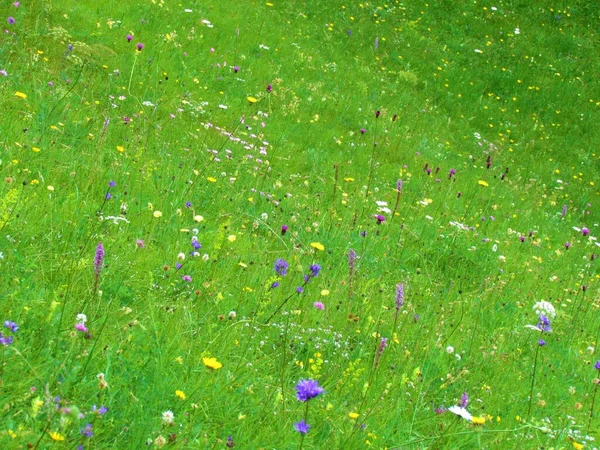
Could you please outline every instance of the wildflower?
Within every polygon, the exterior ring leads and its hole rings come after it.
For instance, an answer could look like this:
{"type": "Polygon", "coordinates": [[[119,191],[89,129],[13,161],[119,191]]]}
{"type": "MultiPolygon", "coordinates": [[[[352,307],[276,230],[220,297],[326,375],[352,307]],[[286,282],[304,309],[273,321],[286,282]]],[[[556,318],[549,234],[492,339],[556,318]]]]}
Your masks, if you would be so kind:
{"type": "Polygon", "coordinates": [[[137,239],[136,242],[136,246],[139,248],[145,248],[145,244],[144,240],[137,239]]]}
{"type": "Polygon", "coordinates": [[[184,275],[183,277],[182,275],[182,280],[187,282],[191,282],[192,281],[192,277],[188,275],[184,275]]]}
{"type": "Polygon", "coordinates": [[[454,169],[450,169],[448,177],[450,179],[456,174],[456,170],[454,169]]]}
{"type": "Polygon", "coordinates": [[[361,128],[360,131],[361,134],[365,134],[366,133],[366,129],[365,128],[361,128]]]}
{"type": "Polygon", "coordinates": [[[375,216],[377,222],[376,222],[378,225],[385,221],[387,219],[382,215],[379,214],[375,216]]]}
{"type": "Polygon", "coordinates": [[[378,109],[375,114],[375,116],[377,119],[380,115],[381,113],[378,109]]]}
{"type": "Polygon", "coordinates": [[[133,40],[133,36],[131,34],[127,34],[126,37],[127,42],[131,42],[133,40]]]}
{"type": "Polygon", "coordinates": [[[239,72],[240,68],[240,67],[236,65],[236,66],[233,67],[234,73],[235,73],[239,72]]]}
{"type": "Polygon", "coordinates": [[[477,425],[481,425],[485,424],[486,420],[486,418],[485,417],[481,417],[473,416],[471,420],[473,424],[477,425]]]}
{"type": "Polygon", "coordinates": [[[404,300],[404,288],[403,283],[398,283],[396,286],[396,295],[395,300],[396,310],[401,310],[399,309],[403,306],[404,300]]]}
{"type": "Polygon", "coordinates": [[[277,274],[281,276],[285,276],[289,267],[288,263],[285,260],[281,259],[277,259],[275,262],[274,269],[277,274]]]}
{"type": "Polygon", "coordinates": [[[536,302],[532,308],[537,315],[543,314],[553,320],[556,316],[556,311],[553,305],[547,301],[541,300],[543,301],[536,302]]]}
{"type": "Polygon", "coordinates": [[[236,445],[235,444],[231,435],[229,435],[227,439],[226,446],[226,447],[231,448],[232,448],[236,445]]]}
{"type": "Polygon", "coordinates": [[[314,242],[310,243],[310,246],[320,251],[324,251],[325,248],[324,245],[318,242],[314,242]]]}
{"type": "Polygon", "coordinates": [[[155,218],[159,218],[163,216],[161,215],[163,215],[161,211],[156,210],[156,211],[153,212],[153,217],[155,218]]]}
{"type": "Polygon", "coordinates": [[[302,402],[305,402],[322,394],[325,392],[323,388],[319,386],[317,380],[307,379],[306,380],[302,380],[296,385],[297,395],[297,399],[302,402]]]}
{"type": "Polygon", "coordinates": [[[75,327],[78,331],[83,332],[88,332],[88,330],[84,323],[81,323],[79,322],[75,324],[75,327]]]}
{"type": "Polygon", "coordinates": [[[349,418],[354,420],[358,418],[361,415],[358,413],[352,412],[348,414],[349,418]]]}
{"type": "Polygon", "coordinates": [[[281,226],[281,235],[285,235],[288,230],[288,226],[284,224],[284,225],[281,226]]]}
{"type": "Polygon", "coordinates": [[[7,20],[8,24],[13,24],[15,23],[15,19],[12,17],[8,17],[7,20]]]}
{"type": "Polygon", "coordinates": [[[92,424],[88,423],[85,427],[80,430],[81,435],[90,438],[94,435],[93,431],[92,424]]]}
{"type": "Polygon", "coordinates": [[[595,363],[594,367],[595,369],[600,371],[600,360],[599,360],[595,363]]]}
{"type": "Polygon", "coordinates": [[[102,266],[105,253],[104,250],[102,243],[99,243],[97,246],[95,255],[94,264],[95,271],[97,278],[102,270],[102,266]]]}
{"type": "Polygon", "coordinates": [[[97,376],[98,381],[99,389],[104,389],[108,387],[108,384],[105,379],[105,375],[103,373],[99,373],[97,376]]]}
{"type": "Polygon", "coordinates": [[[461,397],[461,400],[460,407],[465,409],[468,404],[469,400],[467,392],[464,392],[461,397]]]}
{"type": "Polygon", "coordinates": [[[272,283],[271,288],[271,289],[275,289],[276,288],[280,285],[278,281],[276,281],[272,283]]]}
{"type": "Polygon", "coordinates": [[[321,268],[318,264],[314,264],[310,266],[310,276],[313,277],[317,277],[321,269],[321,268]]]}
{"type": "Polygon", "coordinates": [[[56,442],[65,441],[65,437],[59,433],[54,431],[50,432],[49,431],[49,435],[53,441],[58,441],[56,442]]]}
{"type": "Polygon", "coordinates": [[[236,311],[233,310],[228,313],[228,318],[231,320],[235,319],[237,316],[237,315],[236,311]]]}
{"type": "Polygon", "coordinates": [[[313,305],[316,309],[323,310],[326,308],[322,302],[314,302],[313,305]]]}
{"type": "Polygon", "coordinates": [[[268,84],[266,88],[266,92],[268,93],[272,92],[272,85],[270,84],[268,84]]]}
{"type": "Polygon", "coordinates": [[[223,364],[217,361],[217,359],[213,357],[203,357],[202,360],[203,364],[208,368],[215,370],[217,370],[223,367],[223,364]]]}
{"type": "Polygon", "coordinates": [[[305,435],[309,430],[310,429],[310,425],[307,424],[304,419],[302,421],[295,423],[294,422],[294,426],[295,430],[301,434],[305,435]]]}
{"type": "Polygon", "coordinates": [[[299,294],[300,294],[304,291],[303,287],[299,286],[296,288],[296,292],[299,294]]]}
{"type": "Polygon", "coordinates": [[[541,347],[546,345],[546,341],[542,339],[539,339],[538,341],[538,345],[541,347]]]}
{"type": "Polygon", "coordinates": [[[583,236],[588,236],[590,234],[590,230],[586,227],[583,227],[581,230],[583,236]]]}
{"type": "Polygon", "coordinates": [[[159,435],[154,441],[154,445],[156,445],[156,447],[161,448],[167,443],[166,439],[161,435],[159,435]]]}
{"type": "Polygon", "coordinates": [[[136,46],[137,51],[140,52],[141,52],[144,47],[144,44],[142,43],[137,43],[136,46]]]}
{"type": "Polygon", "coordinates": [[[174,414],[171,410],[167,410],[162,413],[162,420],[163,424],[168,425],[170,426],[174,424],[174,414]]]}
{"type": "Polygon", "coordinates": [[[561,218],[564,218],[566,216],[567,210],[567,205],[565,204],[562,209],[561,218]]]}
{"type": "Polygon", "coordinates": [[[567,250],[573,245],[569,242],[566,242],[565,245],[565,249],[567,250]]]}
{"type": "Polygon", "coordinates": [[[13,333],[17,333],[16,332],[19,328],[19,327],[15,322],[9,321],[8,320],[4,322],[4,326],[8,329],[13,333]]]}

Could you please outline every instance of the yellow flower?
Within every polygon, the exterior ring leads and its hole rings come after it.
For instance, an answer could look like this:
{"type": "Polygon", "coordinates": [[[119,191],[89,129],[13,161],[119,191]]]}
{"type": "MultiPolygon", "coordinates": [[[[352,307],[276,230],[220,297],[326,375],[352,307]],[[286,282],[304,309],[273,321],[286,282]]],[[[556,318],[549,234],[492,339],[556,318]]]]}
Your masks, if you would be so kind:
{"type": "Polygon", "coordinates": [[[232,243],[238,238],[234,235],[229,235],[228,237],[228,241],[232,243]]]}
{"type": "Polygon", "coordinates": [[[485,417],[481,417],[473,416],[472,419],[472,423],[476,425],[481,425],[485,424],[486,420],[485,417]]]}
{"type": "Polygon", "coordinates": [[[573,444],[574,449],[579,450],[581,450],[585,448],[584,445],[581,444],[575,441],[572,441],[572,446],[573,444]]]}
{"type": "Polygon", "coordinates": [[[348,414],[349,417],[354,420],[358,418],[360,415],[360,414],[353,412],[352,412],[348,414]]]}
{"type": "Polygon", "coordinates": [[[258,100],[255,98],[250,96],[248,97],[247,98],[250,103],[256,103],[258,100]]]}
{"type": "Polygon", "coordinates": [[[325,249],[324,245],[318,242],[314,242],[310,243],[310,246],[318,250],[323,251],[325,249]]]}
{"type": "Polygon", "coordinates": [[[52,185],[48,185],[47,188],[48,190],[52,192],[53,190],[54,192],[54,187],[52,185]]]}
{"type": "Polygon", "coordinates": [[[325,289],[324,288],[321,292],[321,295],[324,296],[328,296],[330,292],[329,290],[325,289]]]}
{"type": "Polygon", "coordinates": [[[489,185],[486,181],[480,180],[479,179],[478,184],[485,187],[488,187],[489,185]]]}
{"type": "Polygon", "coordinates": [[[27,95],[24,93],[17,91],[14,95],[20,98],[25,99],[27,98],[27,95]]]}
{"type": "Polygon", "coordinates": [[[55,441],[65,441],[65,437],[60,434],[61,433],[56,432],[52,431],[54,432],[49,432],[49,434],[52,440],[55,441]]]}
{"type": "Polygon", "coordinates": [[[354,178],[350,177],[346,177],[345,176],[344,181],[349,182],[354,182],[355,180],[354,178]]]}
{"type": "Polygon", "coordinates": [[[34,147],[32,147],[32,151],[38,153],[36,152],[40,152],[40,148],[34,147]]]}
{"type": "Polygon", "coordinates": [[[194,219],[195,222],[200,222],[204,221],[204,220],[203,216],[199,215],[195,215],[193,219],[194,219]]]}
{"type": "Polygon", "coordinates": [[[183,391],[179,390],[176,390],[174,394],[182,400],[184,400],[186,399],[186,395],[183,391]]]}
{"type": "Polygon", "coordinates": [[[157,210],[153,212],[153,216],[156,218],[159,218],[163,216],[162,212],[157,210]]]}
{"type": "Polygon", "coordinates": [[[215,183],[217,180],[213,177],[207,177],[207,180],[212,183],[215,183]]]}
{"type": "Polygon", "coordinates": [[[212,369],[217,370],[223,367],[223,364],[217,361],[217,359],[213,357],[209,358],[206,357],[202,358],[202,361],[206,367],[212,369]]]}
{"type": "Polygon", "coordinates": [[[122,146],[117,146],[116,149],[121,153],[123,153],[125,150],[126,149],[122,146]]]}

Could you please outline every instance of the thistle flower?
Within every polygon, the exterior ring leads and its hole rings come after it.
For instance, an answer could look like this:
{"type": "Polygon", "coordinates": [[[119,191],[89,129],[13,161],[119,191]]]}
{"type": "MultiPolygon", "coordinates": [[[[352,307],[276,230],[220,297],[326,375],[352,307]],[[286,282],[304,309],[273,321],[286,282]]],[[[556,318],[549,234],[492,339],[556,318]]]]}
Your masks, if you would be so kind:
{"type": "Polygon", "coordinates": [[[296,386],[297,394],[296,394],[298,401],[305,402],[322,394],[325,392],[323,388],[319,386],[317,380],[307,379],[305,380],[301,380],[296,386]]]}
{"type": "Polygon", "coordinates": [[[583,236],[588,236],[590,234],[590,230],[586,227],[583,227],[581,230],[583,236]]]}
{"type": "Polygon", "coordinates": [[[268,84],[266,88],[266,92],[268,93],[272,92],[272,85],[270,84],[268,84]]]}
{"type": "Polygon", "coordinates": [[[284,224],[284,225],[281,226],[281,235],[285,235],[288,230],[288,226],[284,224]]]}
{"type": "Polygon", "coordinates": [[[142,43],[137,43],[136,46],[137,51],[140,52],[141,52],[144,47],[144,44],[142,43]]]}
{"type": "Polygon", "coordinates": [[[133,40],[133,36],[131,34],[127,34],[129,35],[126,35],[126,38],[127,42],[131,42],[133,40]]]}
{"type": "Polygon", "coordinates": [[[385,216],[379,214],[375,216],[377,225],[378,225],[385,221],[386,220],[385,216]]]}

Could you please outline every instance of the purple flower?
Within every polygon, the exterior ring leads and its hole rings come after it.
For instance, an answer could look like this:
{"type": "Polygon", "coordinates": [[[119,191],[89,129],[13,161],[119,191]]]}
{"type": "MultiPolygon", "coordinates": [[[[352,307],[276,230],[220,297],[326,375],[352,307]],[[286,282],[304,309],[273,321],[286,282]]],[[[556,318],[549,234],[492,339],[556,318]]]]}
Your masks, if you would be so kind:
{"type": "Polygon", "coordinates": [[[566,215],[567,211],[567,205],[565,204],[562,209],[562,213],[561,215],[563,219],[566,215]]]}
{"type": "Polygon", "coordinates": [[[360,131],[361,134],[365,134],[366,133],[366,129],[365,128],[361,128],[360,131]]]}
{"type": "Polygon", "coordinates": [[[8,17],[7,20],[8,24],[13,24],[15,23],[15,19],[12,17],[8,17]]]}
{"type": "Polygon", "coordinates": [[[127,42],[131,42],[133,40],[133,36],[131,34],[127,34],[129,35],[126,35],[126,38],[127,42]]]}
{"type": "Polygon", "coordinates": [[[226,446],[226,447],[231,448],[232,448],[236,445],[235,444],[231,435],[229,435],[227,439],[226,446]]]}
{"type": "Polygon", "coordinates": [[[192,280],[191,276],[187,275],[183,275],[185,276],[182,276],[182,280],[187,282],[191,282],[192,280]]]}
{"type": "Polygon", "coordinates": [[[399,194],[400,193],[402,192],[403,182],[401,179],[398,179],[397,183],[397,187],[396,188],[399,194]]]}
{"type": "Polygon", "coordinates": [[[354,269],[355,262],[357,257],[355,250],[351,249],[350,249],[348,253],[348,262],[350,270],[351,271],[355,270],[354,269]]]}
{"type": "Polygon", "coordinates": [[[236,65],[236,66],[233,67],[234,73],[235,73],[239,72],[240,68],[240,67],[236,65]]]}
{"type": "Polygon", "coordinates": [[[377,110],[375,114],[375,117],[378,118],[379,118],[380,114],[381,114],[380,110],[377,110]]]}
{"type": "Polygon", "coordinates": [[[191,208],[191,202],[187,201],[185,204],[185,206],[187,209],[191,208]]]}
{"type": "Polygon", "coordinates": [[[384,350],[388,345],[388,339],[384,337],[382,337],[380,343],[377,356],[377,361],[379,361],[379,359],[381,356],[384,350]]]}
{"type": "Polygon", "coordinates": [[[321,302],[314,302],[313,305],[316,309],[323,310],[325,309],[325,305],[321,302]]]}
{"type": "Polygon", "coordinates": [[[271,289],[274,289],[278,287],[279,286],[279,282],[277,281],[276,281],[271,285],[271,289]]]}
{"type": "Polygon", "coordinates": [[[305,435],[309,430],[310,429],[310,425],[307,424],[304,419],[300,422],[294,423],[294,426],[295,430],[301,434],[305,435]]]}
{"type": "Polygon", "coordinates": [[[467,392],[464,392],[461,397],[461,401],[460,406],[462,408],[466,408],[468,404],[469,400],[467,392]]]}
{"type": "Polygon", "coordinates": [[[285,235],[288,230],[288,226],[284,224],[284,225],[281,226],[281,235],[285,235]]]}
{"type": "Polygon", "coordinates": [[[567,250],[573,245],[569,242],[566,242],[565,245],[565,249],[567,250]]]}
{"type": "Polygon", "coordinates": [[[102,243],[99,243],[96,249],[95,257],[94,261],[94,265],[96,276],[100,276],[99,275],[102,269],[102,266],[105,253],[104,250],[102,243]]]}
{"type": "Polygon", "coordinates": [[[268,84],[266,88],[267,93],[273,92],[272,91],[272,85],[270,84],[268,84]]]}
{"type": "Polygon", "coordinates": [[[116,186],[116,182],[114,181],[110,181],[109,183],[109,187],[111,188],[116,186]]]}
{"type": "Polygon", "coordinates": [[[110,200],[112,197],[112,193],[111,195],[108,191],[105,196],[106,201],[107,200],[110,200]]]}
{"type": "Polygon", "coordinates": [[[289,267],[288,263],[284,260],[282,259],[278,259],[275,261],[274,268],[275,272],[280,276],[285,276],[287,275],[287,271],[289,267]]]}
{"type": "Polygon", "coordinates": [[[137,43],[136,46],[137,51],[141,52],[144,47],[144,44],[142,43],[137,43]]]}
{"type": "Polygon", "coordinates": [[[600,360],[596,362],[594,366],[595,369],[600,371],[600,360]]]}
{"type": "Polygon", "coordinates": [[[307,379],[306,380],[302,380],[296,385],[297,395],[297,399],[302,402],[305,402],[322,394],[325,392],[323,388],[319,386],[317,380],[307,379]]]}
{"type": "Polygon", "coordinates": [[[140,248],[144,248],[145,246],[145,242],[143,240],[137,239],[136,242],[137,247],[140,248]]]}
{"type": "Polygon", "coordinates": [[[4,336],[0,331],[0,345],[8,346],[12,344],[14,340],[14,337],[12,336],[4,336]]]}
{"type": "Polygon", "coordinates": [[[379,214],[375,216],[377,222],[376,222],[378,225],[385,221],[386,220],[385,216],[379,214]]]}
{"type": "Polygon", "coordinates": [[[546,345],[546,341],[542,339],[540,339],[538,340],[538,344],[541,348],[541,346],[545,346],[546,345]]]}
{"type": "Polygon", "coordinates": [[[450,179],[456,174],[456,170],[454,169],[450,169],[448,178],[450,179]]]}
{"type": "Polygon", "coordinates": [[[296,288],[296,292],[299,294],[300,294],[304,291],[303,287],[299,286],[296,288]]]}
{"type": "Polygon", "coordinates": [[[547,316],[543,314],[540,314],[538,328],[543,332],[550,332],[552,331],[550,322],[547,316]]]}
{"type": "Polygon", "coordinates": [[[321,269],[321,266],[317,264],[314,264],[310,266],[310,276],[313,277],[317,277],[321,269]]]}
{"type": "Polygon", "coordinates": [[[590,230],[586,227],[583,227],[581,230],[583,236],[588,236],[590,234],[590,230]]]}
{"type": "Polygon", "coordinates": [[[194,239],[191,243],[192,247],[196,250],[199,250],[202,246],[198,241],[194,239]]]}
{"type": "Polygon", "coordinates": [[[75,324],[75,329],[76,329],[81,332],[88,332],[88,330],[84,323],[79,322],[75,324]]]}
{"type": "Polygon", "coordinates": [[[19,327],[15,322],[6,320],[4,323],[4,326],[9,329],[12,333],[16,333],[16,332],[19,328],[19,327]]]}
{"type": "Polygon", "coordinates": [[[93,425],[88,423],[85,427],[80,430],[81,435],[90,438],[94,435],[92,427],[92,426],[93,425]]]}
{"type": "Polygon", "coordinates": [[[396,309],[399,310],[403,306],[405,294],[404,293],[404,288],[403,283],[398,283],[396,286],[396,292],[395,301],[396,309]]]}

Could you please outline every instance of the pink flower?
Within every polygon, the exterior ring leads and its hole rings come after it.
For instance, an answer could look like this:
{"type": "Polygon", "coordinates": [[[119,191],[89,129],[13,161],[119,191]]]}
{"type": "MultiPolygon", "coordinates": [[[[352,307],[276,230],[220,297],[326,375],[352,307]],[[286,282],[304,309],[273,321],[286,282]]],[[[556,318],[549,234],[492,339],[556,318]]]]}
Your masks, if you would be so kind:
{"type": "Polygon", "coordinates": [[[76,329],[81,332],[88,332],[88,330],[86,326],[82,323],[76,323],[75,326],[76,329]]]}
{"type": "Polygon", "coordinates": [[[325,309],[325,305],[321,302],[314,302],[313,305],[316,309],[323,310],[325,309]]]}
{"type": "Polygon", "coordinates": [[[186,281],[187,282],[191,282],[192,280],[191,276],[187,275],[183,275],[185,276],[182,276],[182,280],[186,281]]]}

